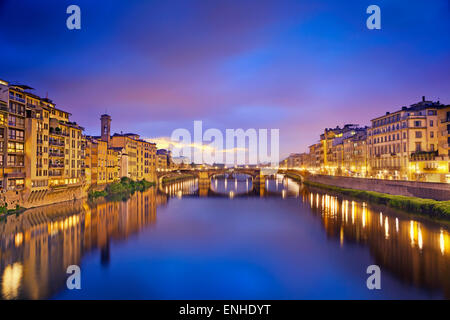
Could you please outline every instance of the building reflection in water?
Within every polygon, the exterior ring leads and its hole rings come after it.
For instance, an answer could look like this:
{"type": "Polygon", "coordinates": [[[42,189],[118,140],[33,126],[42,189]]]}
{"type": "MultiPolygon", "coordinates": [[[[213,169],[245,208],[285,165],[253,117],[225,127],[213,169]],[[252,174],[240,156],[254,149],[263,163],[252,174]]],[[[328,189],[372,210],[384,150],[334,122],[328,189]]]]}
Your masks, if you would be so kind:
{"type": "MultiPolygon", "coordinates": [[[[110,261],[111,242],[124,239],[155,223],[157,207],[166,205],[171,197],[203,197],[197,178],[169,184],[134,194],[128,201],[110,202],[101,200],[91,205],[83,201],[57,204],[51,206],[31,209],[18,216],[12,215],[0,222],[0,298],[5,299],[25,298],[30,299],[44,299],[63,289],[67,278],[66,269],[70,264],[80,265],[83,255],[89,252],[98,254],[101,265],[108,269],[110,261]]],[[[322,222],[324,230],[330,239],[338,242],[342,250],[350,243],[368,247],[375,263],[397,278],[416,287],[443,291],[446,298],[450,298],[450,235],[448,230],[437,224],[421,221],[387,208],[319,192],[312,192],[281,176],[276,176],[254,186],[251,177],[229,177],[212,179],[209,189],[224,192],[225,196],[234,198],[243,192],[248,192],[249,196],[277,197],[286,201],[295,197],[306,210],[301,214],[313,214],[322,222]]]]}
{"type": "Polygon", "coordinates": [[[99,250],[101,265],[108,266],[110,257],[110,241],[124,239],[146,226],[154,223],[156,219],[156,207],[158,203],[166,203],[166,196],[156,198],[156,188],[151,188],[145,192],[133,194],[127,201],[115,202],[100,201],[90,205],[85,202],[62,203],[44,207],[30,209],[18,216],[14,215],[7,216],[5,220],[0,222],[0,259],[1,299],[14,299],[18,298],[35,299],[47,298],[64,286],[67,278],[66,270],[68,266],[73,264],[80,265],[82,257],[88,251],[99,250]]]}
{"type": "Polygon", "coordinates": [[[322,193],[303,191],[303,201],[308,203],[314,214],[320,217],[326,232],[331,239],[335,238],[343,246],[356,243],[368,246],[372,256],[381,269],[394,274],[399,279],[416,287],[421,287],[431,290],[442,290],[446,298],[450,298],[450,232],[434,223],[410,218],[408,215],[394,211],[385,207],[371,206],[364,202],[357,202],[322,193]],[[351,217],[349,219],[349,209],[351,217]]]}

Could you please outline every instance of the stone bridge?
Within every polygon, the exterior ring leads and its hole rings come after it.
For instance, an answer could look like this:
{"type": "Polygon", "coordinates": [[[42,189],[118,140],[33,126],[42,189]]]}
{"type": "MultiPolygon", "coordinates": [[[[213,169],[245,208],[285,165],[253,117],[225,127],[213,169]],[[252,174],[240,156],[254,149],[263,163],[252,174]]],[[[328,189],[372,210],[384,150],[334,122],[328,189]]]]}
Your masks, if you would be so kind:
{"type": "Polygon", "coordinates": [[[269,178],[279,173],[285,174],[285,178],[291,177],[300,182],[302,179],[298,172],[289,172],[281,170],[273,172],[258,169],[240,168],[230,168],[226,169],[180,170],[176,172],[160,172],[158,175],[158,184],[159,190],[163,193],[167,193],[167,186],[173,182],[177,184],[176,178],[179,177],[179,182],[182,183],[188,179],[187,175],[198,179],[198,188],[196,192],[197,196],[222,197],[228,197],[231,195],[215,191],[211,184],[211,180],[214,176],[237,174],[248,175],[252,180],[251,188],[246,192],[233,194],[234,197],[263,196],[274,193],[273,191],[269,192],[266,188],[266,178],[269,178]],[[175,178],[172,180],[167,180],[167,185],[163,178],[175,178]]]}
{"type": "Polygon", "coordinates": [[[179,178],[183,180],[186,175],[190,175],[194,177],[198,178],[198,182],[199,188],[201,194],[207,192],[210,186],[211,180],[214,176],[229,174],[238,174],[247,175],[252,178],[252,184],[253,188],[261,189],[265,183],[265,178],[271,175],[271,173],[260,169],[254,168],[225,168],[223,169],[193,169],[181,170],[169,172],[158,172],[157,175],[159,188],[162,190],[162,186],[165,178],[174,179],[170,182],[176,181],[177,177],[181,177],[179,178]]]}

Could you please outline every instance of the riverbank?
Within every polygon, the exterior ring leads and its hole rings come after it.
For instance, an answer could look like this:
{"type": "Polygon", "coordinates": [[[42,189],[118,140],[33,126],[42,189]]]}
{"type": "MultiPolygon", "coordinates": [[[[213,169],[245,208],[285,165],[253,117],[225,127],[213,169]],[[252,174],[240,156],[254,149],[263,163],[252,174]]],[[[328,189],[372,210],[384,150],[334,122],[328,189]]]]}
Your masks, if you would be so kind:
{"type": "Polygon", "coordinates": [[[419,181],[395,180],[370,178],[356,177],[340,176],[317,174],[306,174],[302,173],[301,175],[307,180],[311,182],[339,187],[346,189],[356,189],[366,191],[370,191],[400,196],[427,199],[431,199],[439,201],[445,201],[450,200],[450,183],[423,182],[419,181]]]}
{"type": "Polygon", "coordinates": [[[394,208],[403,210],[417,214],[440,219],[450,220],[450,201],[439,201],[430,199],[426,199],[414,197],[401,196],[382,193],[371,191],[343,188],[304,180],[303,183],[308,186],[315,187],[332,191],[345,195],[373,202],[378,204],[382,204],[394,208]]]}
{"type": "Polygon", "coordinates": [[[122,198],[126,198],[132,194],[137,191],[144,191],[151,187],[155,185],[155,183],[146,181],[145,179],[137,181],[134,181],[124,176],[119,182],[112,183],[107,185],[104,190],[98,191],[93,191],[89,192],[88,197],[89,200],[93,200],[100,197],[106,197],[111,198],[115,197],[122,198]]]}
{"type": "Polygon", "coordinates": [[[0,219],[3,217],[13,214],[20,214],[26,210],[26,208],[22,207],[18,205],[17,205],[15,209],[7,209],[7,207],[5,206],[0,206],[0,219]]]}

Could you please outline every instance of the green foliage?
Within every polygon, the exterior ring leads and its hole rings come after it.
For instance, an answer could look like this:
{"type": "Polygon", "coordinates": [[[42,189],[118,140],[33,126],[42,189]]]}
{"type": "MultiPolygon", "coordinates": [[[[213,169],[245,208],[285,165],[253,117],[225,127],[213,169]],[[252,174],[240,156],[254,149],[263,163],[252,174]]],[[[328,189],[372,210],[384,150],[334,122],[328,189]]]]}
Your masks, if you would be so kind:
{"type": "Polygon", "coordinates": [[[5,206],[0,206],[0,216],[4,216],[12,214],[19,214],[25,211],[26,210],[25,208],[20,206],[17,204],[15,209],[7,209],[7,207],[5,206]]]}
{"type": "Polygon", "coordinates": [[[450,201],[439,201],[430,199],[386,194],[377,192],[342,188],[309,181],[304,181],[304,184],[310,186],[329,190],[353,197],[362,199],[381,204],[394,208],[404,210],[410,212],[426,215],[436,218],[450,219],[450,201]]]}
{"type": "Polygon", "coordinates": [[[101,191],[91,191],[89,194],[89,199],[94,199],[100,197],[107,197],[111,200],[115,200],[124,199],[128,198],[130,195],[137,191],[144,191],[151,187],[155,185],[154,183],[146,181],[145,179],[138,181],[134,181],[131,179],[123,176],[119,182],[112,183],[106,186],[105,190],[101,191]]]}
{"type": "Polygon", "coordinates": [[[90,193],[89,191],[88,198],[92,200],[93,199],[95,199],[99,197],[103,197],[107,195],[107,192],[105,191],[91,191],[90,193]]]}

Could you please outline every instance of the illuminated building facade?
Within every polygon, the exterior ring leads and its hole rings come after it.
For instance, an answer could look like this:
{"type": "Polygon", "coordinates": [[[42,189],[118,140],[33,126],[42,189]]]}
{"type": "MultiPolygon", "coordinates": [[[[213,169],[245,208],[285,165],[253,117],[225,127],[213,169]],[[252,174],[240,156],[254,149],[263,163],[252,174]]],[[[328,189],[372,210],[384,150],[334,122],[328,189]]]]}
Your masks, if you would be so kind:
{"type": "Polygon", "coordinates": [[[0,146],[2,156],[0,161],[1,169],[1,188],[11,191],[22,191],[26,199],[32,199],[41,195],[51,188],[77,186],[84,183],[84,164],[83,153],[81,149],[81,141],[83,128],[74,122],[69,121],[70,113],[58,108],[50,99],[40,97],[30,92],[32,88],[25,85],[14,85],[2,80],[0,86],[1,95],[0,116],[0,136],[2,140],[0,146]]]}
{"type": "Polygon", "coordinates": [[[448,173],[448,154],[439,154],[438,145],[439,128],[438,111],[445,107],[438,102],[426,101],[424,96],[422,101],[409,107],[404,107],[393,113],[388,112],[383,116],[371,120],[372,126],[368,131],[369,175],[379,178],[414,180],[433,182],[445,182],[445,177],[448,173]]]}

